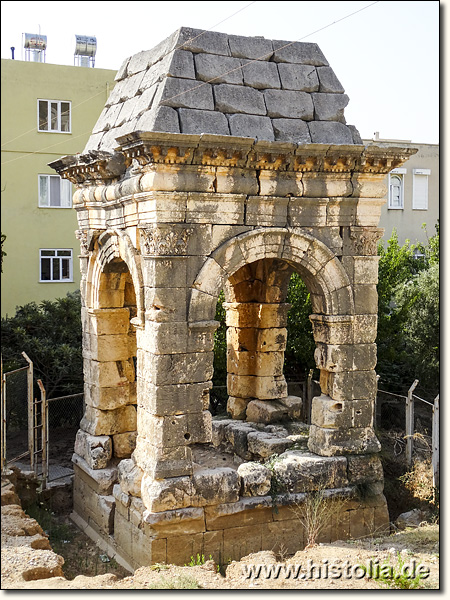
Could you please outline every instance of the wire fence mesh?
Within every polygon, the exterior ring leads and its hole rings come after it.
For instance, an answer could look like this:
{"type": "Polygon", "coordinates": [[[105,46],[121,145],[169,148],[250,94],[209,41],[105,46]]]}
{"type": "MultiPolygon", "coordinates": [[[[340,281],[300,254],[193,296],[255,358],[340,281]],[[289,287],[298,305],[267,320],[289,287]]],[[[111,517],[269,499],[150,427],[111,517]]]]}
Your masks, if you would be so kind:
{"type": "Polygon", "coordinates": [[[56,398],[48,398],[48,463],[49,471],[48,480],[53,481],[73,474],[72,459],[76,435],[84,410],[84,397],[83,393],[56,398]]]}
{"type": "Polygon", "coordinates": [[[28,429],[28,366],[23,366],[14,371],[8,372],[3,374],[4,386],[3,385],[5,413],[5,441],[6,461],[11,464],[18,462],[24,463],[29,462],[28,429]]]}

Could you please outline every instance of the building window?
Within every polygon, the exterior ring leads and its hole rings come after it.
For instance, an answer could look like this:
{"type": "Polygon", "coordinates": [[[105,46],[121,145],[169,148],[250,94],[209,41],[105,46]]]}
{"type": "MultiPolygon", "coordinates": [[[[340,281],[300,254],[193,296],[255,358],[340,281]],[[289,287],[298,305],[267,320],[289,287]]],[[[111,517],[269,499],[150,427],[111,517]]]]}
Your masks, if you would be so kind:
{"type": "Polygon", "coordinates": [[[428,210],[428,177],[431,173],[431,169],[414,169],[413,174],[413,197],[412,208],[415,210],[428,210]]]}
{"type": "Polygon", "coordinates": [[[72,249],[40,249],[40,282],[73,282],[73,254],[72,249]]]}
{"type": "Polygon", "coordinates": [[[39,182],[39,207],[48,208],[72,208],[72,190],[70,181],[63,179],[57,175],[44,175],[42,174],[38,176],[39,182]]]}
{"type": "Polygon", "coordinates": [[[389,176],[389,188],[388,209],[404,209],[404,174],[406,173],[406,169],[394,169],[389,176]]]}
{"type": "Polygon", "coordinates": [[[71,133],[71,103],[67,101],[46,100],[38,99],[38,131],[47,132],[56,132],[71,133]]]}

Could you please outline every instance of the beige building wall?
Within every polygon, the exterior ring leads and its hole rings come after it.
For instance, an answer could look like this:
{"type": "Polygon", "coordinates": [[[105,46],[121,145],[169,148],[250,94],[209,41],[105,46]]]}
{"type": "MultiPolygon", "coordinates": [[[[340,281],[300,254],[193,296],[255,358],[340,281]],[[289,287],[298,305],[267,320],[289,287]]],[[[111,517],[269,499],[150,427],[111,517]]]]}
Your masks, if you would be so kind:
{"type": "MultiPolygon", "coordinates": [[[[390,183],[390,179],[395,172],[387,176],[385,182],[387,190],[386,201],[381,210],[380,227],[384,228],[385,232],[382,241],[386,243],[395,227],[398,235],[399,243],[403,244],[407,239],[412,243],[420,242],[426,244],[427,236],[431,237],[435,232],[435,226],[439,219],[439,144],[417,144],[410,141],[379,139],[376,134],[374,140],[364,140],[364,143],[373,143],[379,146],[395,146],[418,149],[417,153],[407,160],[398,174],[403,182],[402,208],[393,208],[388,196],[393,193],[390,183]],[[414,187],[414,176],[416,172],[429,174],[421,176],[427,178],[428,198],[427,208],[416,208],[413,201],[414,187]],[[426,229],[422,228],[425,223],[426,229]]],[[[422,178],[422,184],[425,188],[425,182],[422,178]]]]}
{"type": "Polygon", "coordinates": [[[7,254],[3,262],[1,301],[1,316],[13,316],[17,307],[32,301],[52,300],[79,289],[80,282],[79,259],[79,242],[76,238],[77,220],[75,211],[69,206],[65,208],[39,208],[39,175],[56,175],[47,165],[59,156],[78,153],[84,146],[114,84],[115,71],[82,67],[55,65],[6,59],[1,60],[1,142],[2,146],[1,197],[1,232],[7,236],[3,248],[7,254]],[[40,282],[40,249],[66,249],[72,251],[72,277],[68,281],[40,282]],[[63,133],[38,131],[38,99],[70,102],[71,130],[63,133]]]}

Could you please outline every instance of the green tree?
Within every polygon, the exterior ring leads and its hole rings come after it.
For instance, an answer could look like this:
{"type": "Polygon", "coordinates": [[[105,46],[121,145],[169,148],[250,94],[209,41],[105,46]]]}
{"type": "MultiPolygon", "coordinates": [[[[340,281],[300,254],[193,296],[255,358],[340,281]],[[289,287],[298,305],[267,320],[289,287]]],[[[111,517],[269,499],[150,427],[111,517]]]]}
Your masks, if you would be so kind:
{"type": "Polygon", "coordinates": [[[439,351],[439,226],[437,223],[435,235],[428,239],[427,244],[411,245],[408,240],[400,247],[395,229],[386,246],[380,244],[378,250],[379,258],[378,309],[378,334],[377,338],[378,354],[377,371],[381,378],[383,388],[397,391],[406,390],[415,378],[419,379],[421,388],[427,389],[434,381],[433,389],[438,389],[439,351]]]}
{"type": "Polygon", "coordinates": [[[313,313],[310,299],[310,295],[304,282],[298,274],[294,273],[291,277],[288,290],[287,301],[291,306],[288,315],[287,329],[288,333],[287,338],[287,345],[285,353],[285,373],[290,380],[294,379],[301,380],[305,378],[310,369],[315,368],[314,354],[315,346],[312,329],[312,325],[309,319],[309,315],[313,313]]]}
{"type": "Polygon", "coordinates": [[[83,388],[81,317],[80,292],[75,292],[54,301],[44,301],[39,304],[33,302],[17,308],[15,317],[2,318],[1,325],[3,370],[8,371],[24,365],[20,355],[24,350],[34,364],[35,379],[42,379],[48,398],[82,392],[83,388]]]}

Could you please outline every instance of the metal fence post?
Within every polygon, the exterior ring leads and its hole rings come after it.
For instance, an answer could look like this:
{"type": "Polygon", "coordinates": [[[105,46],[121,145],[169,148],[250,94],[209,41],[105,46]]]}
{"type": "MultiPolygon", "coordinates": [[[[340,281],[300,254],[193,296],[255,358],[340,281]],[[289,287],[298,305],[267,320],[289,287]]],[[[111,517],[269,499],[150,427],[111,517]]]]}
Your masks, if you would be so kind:
{"type": "Polygon", "coordinates": [[[45,389],[41,380],[39,378],[37,381],[41,394],[41,442],[42,452],[41,456],[42,464],[42,475],[43,479],[42,484],[42,489],[45,489],[48,481],[48,403],[45,389]]]}
{"type": "Polygon", "coordinates": [[[311,410],[313,391],[313,369],[310,369],[307,377],[306,386],[305,418],[307,424],[311,424],[311,410]]]}
{"type": "Polygon", "coordinates": [[[6,378],[3,374],[3,365],[1,362],[1,427],[1,472],[3,473],[6,466],[6,378]]]}
{"type": "Polygon", "coordinates": [[[406,443],[406,458],[408,466],[412,466],[413,443],[414,425],[414,407],[413,392],[420,381],[416,379],[408,391],[406,402],[406,421],[405,425],[406,443]]]}
{"type": "Polygon", "coordinates": [[[439,393],[434,401],[433,412],[432,437],[432,457],[433,479],[433,486],[435,489],[439,487],[439,393]]]}
{"type": "Polygon", "coordinates": [[[28,448],[30,455],[30,462],[31,470],[34,470],[34,428],[33,405],[33,387],[34,383],[33,381],[34,377],[33,372],[33,363],[26,353],[22,351],[22,355],[28,363],[27,379],[28,393],[27,391],[28,400],[27,398],[28,414],[28,448]]]}

